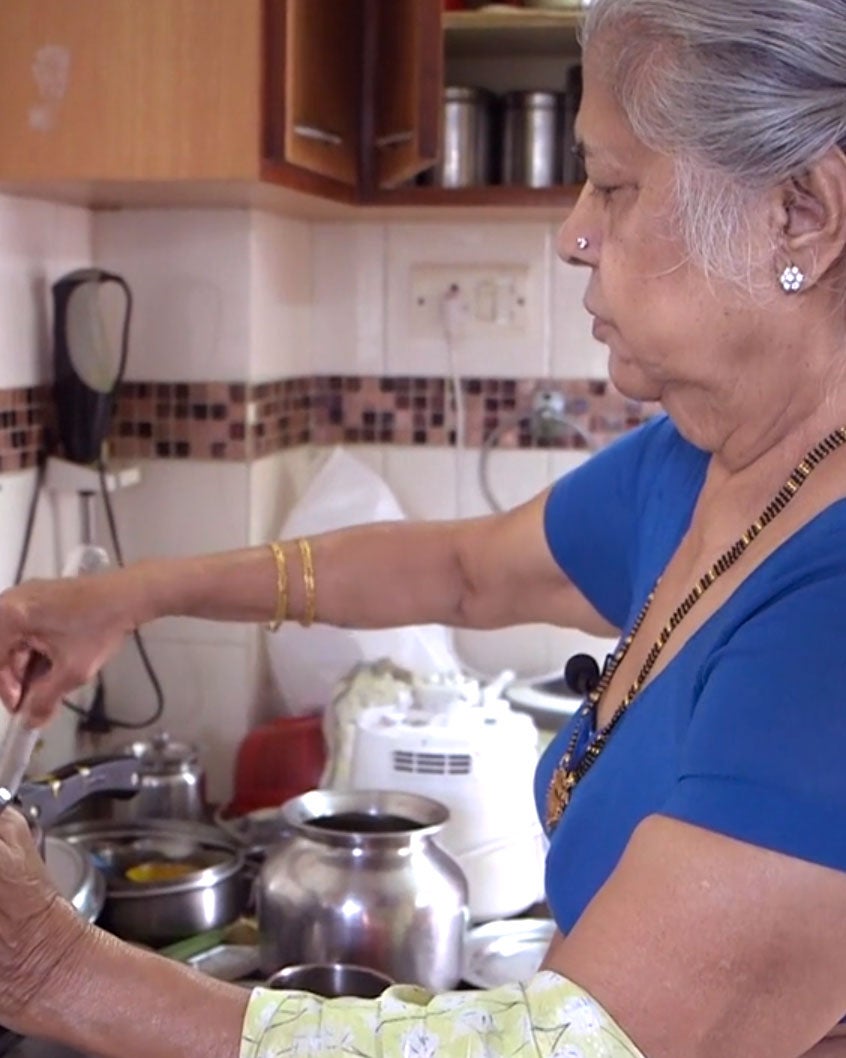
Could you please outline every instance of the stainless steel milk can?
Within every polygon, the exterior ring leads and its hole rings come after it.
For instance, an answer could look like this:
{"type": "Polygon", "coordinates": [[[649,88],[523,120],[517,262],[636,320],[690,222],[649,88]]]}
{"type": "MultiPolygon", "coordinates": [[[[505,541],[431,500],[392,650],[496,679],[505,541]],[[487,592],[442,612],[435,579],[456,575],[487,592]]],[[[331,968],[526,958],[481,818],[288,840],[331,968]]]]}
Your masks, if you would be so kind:
{"type": "Polygon", "coordinates": [[[416,983],[437,991],[454,987],[460,979],[468,899],[466,880],[458,864],[433,841],[448,818],[448,809],[434,800],[402,792],[315,790],[287,802],[281,812],[292,831],[268,855],[258,879],[256,897],[262,968],[266,974],[293,963],[352,963],[382,971],[397,982],[416,983]]]}

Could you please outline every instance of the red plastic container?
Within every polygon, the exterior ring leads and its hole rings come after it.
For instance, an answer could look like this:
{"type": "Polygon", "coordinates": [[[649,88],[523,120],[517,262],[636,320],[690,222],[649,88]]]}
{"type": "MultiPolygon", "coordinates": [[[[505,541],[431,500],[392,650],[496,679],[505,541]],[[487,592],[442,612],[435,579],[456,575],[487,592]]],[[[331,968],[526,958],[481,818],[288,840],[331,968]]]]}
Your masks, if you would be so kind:
{"type": "Polygon", "coordinates": [[[326,759],[326,748],[322,730],[322,714],[279,718],[253,729],[242,741],[236,757],[233,800],[226,813],[230,816],[237,816],[260,808],[277,806],[289,799],[317,787],[326,759]]]}

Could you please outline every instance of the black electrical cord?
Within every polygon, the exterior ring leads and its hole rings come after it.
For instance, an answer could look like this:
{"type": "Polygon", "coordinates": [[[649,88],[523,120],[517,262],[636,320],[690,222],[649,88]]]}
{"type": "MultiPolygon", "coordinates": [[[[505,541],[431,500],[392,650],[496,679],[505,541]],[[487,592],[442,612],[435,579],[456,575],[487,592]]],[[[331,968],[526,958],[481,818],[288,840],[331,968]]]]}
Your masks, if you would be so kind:
{"type": "Polygon", "coordinates": [[[14,586],[21,583],[29,555],[40,496],[46,475],[46,457],[42,454],[38,459],[35,482],[29,506],[22,545],[14,580],[14,586]]]}
{"type": "MultiPolygon", "coordinates": [[[[140,658],[155,693],[156,705],[150,717],[141,721],[122,721],[109,717],[108,722],[111,727],[134,730],[151,726],[158,721],[164,712],[165,700],[161,684],[150,659],[140,632],[136,628],[132,633],[140,658]]],[[[108,490],[106,478],[106,465],[101,457],[97,464],[101,494],[105,511],[112,546],[117,563],[122,569],[125,564],[118,533],[116,521],[108,490]]],[[[102,684],[97,689],[102,694],[102,684]]]]}

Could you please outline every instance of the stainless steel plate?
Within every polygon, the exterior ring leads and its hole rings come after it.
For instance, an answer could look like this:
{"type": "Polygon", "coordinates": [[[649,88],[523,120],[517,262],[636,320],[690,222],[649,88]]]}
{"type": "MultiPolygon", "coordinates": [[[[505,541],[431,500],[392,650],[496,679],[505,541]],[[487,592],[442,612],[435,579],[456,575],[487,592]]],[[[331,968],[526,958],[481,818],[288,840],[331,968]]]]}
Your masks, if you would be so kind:
{"type": "Polygon", "coordinates": [[[545,954],[555,931],[555,923],[549,919],[511,919],[491,921],[470,931],[465,943],[463,979],[469,984],[482,988],[491,988],[510,983],[527,983],[537,970],[545,954]]]}

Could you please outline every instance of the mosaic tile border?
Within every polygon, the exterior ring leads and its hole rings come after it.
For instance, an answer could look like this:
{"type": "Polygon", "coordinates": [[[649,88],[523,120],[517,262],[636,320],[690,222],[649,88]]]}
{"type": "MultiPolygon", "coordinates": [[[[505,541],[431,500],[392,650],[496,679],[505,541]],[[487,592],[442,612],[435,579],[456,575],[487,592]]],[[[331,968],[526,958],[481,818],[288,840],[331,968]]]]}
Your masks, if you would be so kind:
{"type": "Polygon", "coordinates": [[[46,446],[46,432],[52,419],[52,408],[50,404],[50,388],[46,386],[0,389],[0,473],[28,468],[36,465],[46,446]]]}
{"type": "MultiPolygon", "coordinates": [[[[206,459],[242,462],[303,444],[381,444],[446,446],[455,444],[455,425],[449,379],[429,376],[328,376],[316,375],[254,384],[219,382],[127,382],[122,386],[116,405],[110,444],[113,457],[125,459],[206,459]]],[[[655,410],[624,398],[604,381],[580,379],[523,379],[466,377],[461,381],[467,447],[478,448],[496,431],[499,448],[585,448],[584,430],[600,446],[643,421],[655,410]],[[565,394],[566,414],[578,430],[533,430],[532,410],[537,392],[549,388],[565,394]]],[[[49,385],[0,391],[0,472],[33,466],[45,448],[52,414],[49,385]]]]}

